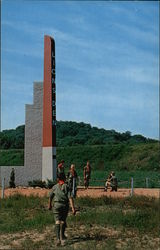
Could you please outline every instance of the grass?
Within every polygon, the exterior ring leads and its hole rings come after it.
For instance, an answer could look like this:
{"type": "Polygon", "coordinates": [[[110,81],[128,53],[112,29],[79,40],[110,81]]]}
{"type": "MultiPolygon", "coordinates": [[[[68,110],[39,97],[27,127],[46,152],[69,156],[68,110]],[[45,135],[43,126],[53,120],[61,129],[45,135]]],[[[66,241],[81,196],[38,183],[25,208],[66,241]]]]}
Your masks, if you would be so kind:
{"type": "MultiPolygon", "coordinates": [[[[159,213],[158,213],[160,201],[153,198],[141,197],[123,198],[125,199],[113,198],[105,197],[97,199],[93,199],[88,197],[89,198],[80,198],[77,200],[77,204],[84,209],[85,209],[83,213],[81,213],[77,216],[76,221],[79,225],[84,223],[98,224],[104,226],[110,225],[113,226],[121,226],[130,228],[134,228],[138,230],[143,232],[152,231],[158,232],[158,228],[159,226],[157,222],[156,222],[159,218],[159,213]]],[[[74,221],[74,218],[70,217],[70,221],[74,221]]]]}
{"type": "Polygon", "coordinates": [[[120,143],[116,144],[113,144],[89,146],[81,145],[83,146],[61,147],[57,147],[57,159],[58,163],[61,159],[65,159],[66,164],[68,167],[72,163],[76,164],[77,169],[82,169],[86,163],[87,160],[90,160],[93,169],[95,170],[100,169],[98,170],[108,171],[114,168],[116,170],[125,170],[129,171],[136,170],[157,170],[160,168],[159,161],[160,163],[159,147],[159,143],[149,143],[133,144],[133,145],[125,143],[120,143]]]}
{"type": "MultiPolygon", "coordinates": [[[[115,199],[106,197],[94,199],[88,197],[86,198],[78,198],[76,201],[76,205],[82,209],[82,212],[76,216],[76,222],[80,224],[88,223],[97,224],[105,226],[109,225],[118,226],[124,226],[128,227],[146,230],[150,230],[150,231],[158,226],[158,213],[159,201],[153,198],[141,197],[124,198],[124,199],[115,198],[115,199]]],[[[17,195],[7,198],[1,200],[0,207],[1,216],[0,221],[0,232],[13,232],[20,231],[37,228],[41,229],[49,224],[53,224],[54,222],[53,216],[51,212],[47,210],[47,198],[32,197],[34,196],[27,197],[19,195],[17,195]]],[[[75,217],[71,216],[69,218],[69,223],[74,223],[75,217]]]]}
{"type": "Polygon", "coordinates": [[[23,166],[24,164],[24,150],[22,149],[13,149],[11,150],[0,150],[0,166],[23,166]]]}
{"type": "MultiPolygon", "coordinates": [[[[150,243],[154,243],[154,247],[156,246],[157,242],[159,226],[159,200],[157,199],[137,196],[131,198],[115,199],[107,197],[93,199],[88,197],[76,199],[76,206],[80,208],[80,212],[75,216],[69,214],[67,221],[68,226],[67,231],[69,237],[68,244],[64,249],[136,249],[141,249],[145,246],[146,249],[158,249],[152,247],[150,243]]],[[[47,197],[41,198],[32,196],[28,197],[18,195],[0,200],[0,232],[1,244],[10,246],[13,249],[58,249],[54,247],[55,236],[53,230],[54,219],[52,212],[47,209],[48,200],[47,197]],[[19,248],[15,245],[18,244],[19,248]]]]}
{"type": "MultiPolygon", "coordinates": [[[[66,167],[66,173],[69,169],[70,163],[75,163],[77,172],[80,177],[83,185],[83,169],[88,159],[90,160],[92,168],[92,177],[89,185],[96,186],[104,186],[105,180],[111,170],[115,170],[119,183],[119,187],[124,188],[130,188],[131,184],[131,177],[135,178],[134,179],[134,188],[146,187],[146,178],[148,178],[148,188],[160,188],[160,170],[159,172],[160,164],[159,143],[146,143],[136,144],[132,145],[124,143],[117,144],[113,144],[94,146],[85,146],[63,147],[57,147],[57,161],[58,163],[61,159],[65,159],[66,167]]],[[[20,150],[0,150],[0,166],[16,166],[24,165],[24,150],[20,150]]]]}
{"type": "MultiPolygon", "coordinates": [[[[137,188],[145,188],[146,186],[146,178],[150,178],[148,180],[148,188],[159,188],[160,186],[160,172],[154,171],[143,171],[139,170],[135,171],[128,171],[122,170],[124,171],[117,171],[115,172],[118,179],[118,186],[121,188],[130,188],[131,186],[131,177],[133,177],[134,183],[134,187],[137,188]]],[[[111,171],[97,170],[93,170],[91,174],[91,178],[90,183],[91,186],[104,186],[105,181],[107,178],[110,172],[111,171]]],[[[83,186],[83,170],[81,170],[77,169],[78,176],[80,176],[80,179],[83,186]]]]}
{"type": "Polygon", "coordinates": [[[53,223],[53,217],[51,213],[46,209],[46,206],[44,200],[37,197],[27,197],[19,195],[16,195],[11,197],[1,200],[0,207],[1,214],[0,223],[0,232],[4,232],[8,233],[30,229],[38,228],[41,229],[48,224],[53,223]]]}
{"type": "MultiPolygon", "coordinates": [[[[96,145],[92,145],[88,146],[84,145],[80,146],[61,147],[57,147],[57,162],[62,161],[60,160],[65,159],[66,165],[69,166],[74,163],[79,171],[85,166],[87,160],[90,160],[92,167],[94,171],[96,170],[109,171],[113,169],[117,171],[127,170],[128,171],[142,170],[149,171],[156,171],[160,170],[160,164],[159,143],[157,142],[153,143],[150,142],[146,143],[134,144],[120,143],[116,144],[96,145]]],[[[17,150],[11,150],[0,150],[0,166],[9,166],[24,165],[24,149],[17,150]]]]}

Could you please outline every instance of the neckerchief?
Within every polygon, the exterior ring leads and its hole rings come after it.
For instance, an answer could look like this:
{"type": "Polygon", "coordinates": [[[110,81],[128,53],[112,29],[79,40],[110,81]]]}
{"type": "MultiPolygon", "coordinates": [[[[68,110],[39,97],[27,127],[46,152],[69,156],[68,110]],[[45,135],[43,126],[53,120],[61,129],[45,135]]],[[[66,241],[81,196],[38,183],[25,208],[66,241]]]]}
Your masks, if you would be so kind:
{"type": "Polygon", "coordinates": [[[63,185],[64,183],[64,181],[63,180],[60,180],[59,179],[58,184],[63,185]]]}

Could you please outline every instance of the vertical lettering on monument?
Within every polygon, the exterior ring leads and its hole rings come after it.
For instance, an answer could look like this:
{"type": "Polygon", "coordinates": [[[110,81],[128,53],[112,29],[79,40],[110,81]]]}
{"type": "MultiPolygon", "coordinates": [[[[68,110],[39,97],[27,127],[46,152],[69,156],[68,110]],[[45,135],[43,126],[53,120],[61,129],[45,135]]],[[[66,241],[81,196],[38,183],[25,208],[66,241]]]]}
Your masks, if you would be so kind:
{"type": "Polygon", "coordinates": [[[55,148],[56,144],[56,136],[55,138],[56,132],[56,92],[55,75],[55,46],[53,41],[52,42],[51,62],[51,74],[52,90],[52,144],[55,148]]]}

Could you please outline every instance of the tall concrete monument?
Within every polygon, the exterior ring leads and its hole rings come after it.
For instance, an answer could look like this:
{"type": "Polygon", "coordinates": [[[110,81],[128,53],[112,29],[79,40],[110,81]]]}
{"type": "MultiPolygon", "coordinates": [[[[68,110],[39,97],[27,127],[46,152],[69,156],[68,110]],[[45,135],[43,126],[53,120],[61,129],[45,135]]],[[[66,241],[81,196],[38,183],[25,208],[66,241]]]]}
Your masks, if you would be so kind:
{"type": "Polygon", "coordinates": [[[0,183],[2,182],[2,178],[5,178],[6,184],[9,183],[10,174],[12,167],[14,167],[15,171],[15,185],[28,185],[28,181],[38,180],[42,180],[47,181],[47,179],[56,179],[56,95],[55,72],[55,43],[54,39],[49,36],[44,36],[44,80],[40,82],[34,82],[33,91],[33,104],[26,104],[25,109],[25,147],[24,166],[4,166],[0,167],[0,183]]]}
{"type": "Polygon", "coordinates": [[[52,179],[56,179],[56,94],[55,73],[55,44],[54,39],[48,36],[44,36],[44,72],[43,93],[43,134],[42,155],[42,180],[52,179]]]}
{"type": "Polygon", "coordinates": [[[43,82],[34,82],[34,101],[33,105],[26,104],[26,109],[25,134],[25,165],[27,173],[27,176],[29,176],[29,180],[35,180],[40,179],[45,181],[48,179],[56,179],[56,95],[55,72],[55,43],[54,39],[49,36],[44,36],[44,77],[43,82]]]}

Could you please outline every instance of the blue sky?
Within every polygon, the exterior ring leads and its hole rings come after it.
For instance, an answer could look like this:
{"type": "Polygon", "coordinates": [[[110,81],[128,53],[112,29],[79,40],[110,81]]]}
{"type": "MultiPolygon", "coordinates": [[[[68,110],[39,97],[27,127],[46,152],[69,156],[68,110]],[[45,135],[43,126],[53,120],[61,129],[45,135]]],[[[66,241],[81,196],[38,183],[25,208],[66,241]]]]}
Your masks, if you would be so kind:
{"type": "Polygon", "coordinates": [[[57,101],[57,120],[83,121],[99,128],[112,129],[121,132],[130,131],[134,134],[142,134],[147,137],[158,138],[159,126],[159,77],[158,73],[159,65],[159,30],[158,21],[159,13],[158,2],[152,2],[135,1],[131,2],[121,1],[90,1],[86,2],[62,1],[11,1],[3,0],[2,4],[1,29],[2,40],[1,49],[1,58],[2,120],[1,125],[2,129],[14,128],[25,123],[25,104],[33,104],[33,82],[43,80],[43,58],[44,34],[54,37],[56,44],[56,79],[57,101]]]}

